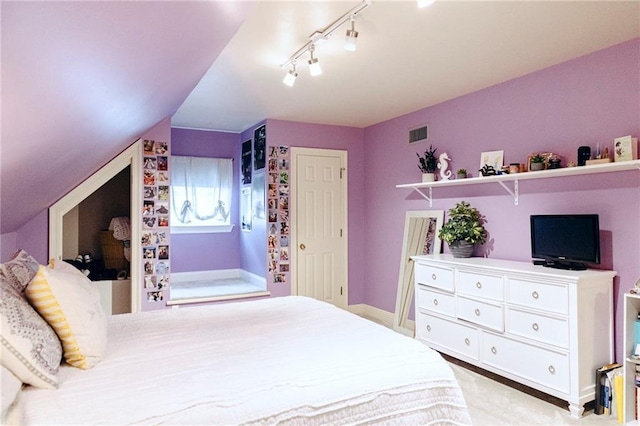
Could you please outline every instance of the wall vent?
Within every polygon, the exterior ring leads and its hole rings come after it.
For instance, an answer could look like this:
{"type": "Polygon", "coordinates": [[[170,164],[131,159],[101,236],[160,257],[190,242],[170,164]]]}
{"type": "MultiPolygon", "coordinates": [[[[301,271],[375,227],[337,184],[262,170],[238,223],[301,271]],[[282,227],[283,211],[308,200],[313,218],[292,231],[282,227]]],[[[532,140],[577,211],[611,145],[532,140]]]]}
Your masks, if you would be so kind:
{"type": "Polygon", "coordinates": [[[428,139],[428,127],[429,126],[425,125],[424,126],[416,128],[409,130],[409,143],[415,143],[424,141],[428,139]]]}

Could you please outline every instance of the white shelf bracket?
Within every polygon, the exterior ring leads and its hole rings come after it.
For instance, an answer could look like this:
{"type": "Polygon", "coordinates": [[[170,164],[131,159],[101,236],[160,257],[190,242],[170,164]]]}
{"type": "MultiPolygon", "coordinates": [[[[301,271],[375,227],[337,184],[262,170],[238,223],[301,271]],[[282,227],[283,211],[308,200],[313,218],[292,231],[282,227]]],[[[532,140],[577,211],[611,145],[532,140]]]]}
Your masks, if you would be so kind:
{"type": "Polygon", "coordinates": [[[513,191],[503,182],[502,181],[498,181],[498,182],[509,194],[513,196],[514,200],[514,205],[518,206],[519,202],[519,189],[518,180],[514,180],[513,183],[513,191]]]}
{"type": "Polygon", "coordinates": [[[432,188],[430,187],[428,187],[428,195],[421,191],[420,188],[415,188],[413,189],[417,192],[424,198],[429,202],[429,206],[431,209],[432,205],[433,198],[432,193],[432,188]]]}

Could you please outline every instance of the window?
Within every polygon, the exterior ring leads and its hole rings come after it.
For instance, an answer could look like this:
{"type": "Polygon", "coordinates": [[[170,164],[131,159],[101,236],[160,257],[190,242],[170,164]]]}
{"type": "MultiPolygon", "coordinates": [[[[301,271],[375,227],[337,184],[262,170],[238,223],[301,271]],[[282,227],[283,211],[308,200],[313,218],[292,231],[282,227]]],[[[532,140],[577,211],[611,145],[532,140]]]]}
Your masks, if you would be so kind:
{"type": "Polygon", "coordinates": [[[230,211],[232,199],[233,179],[232,159],[177,156],[171,156],[171,233],[231,232],[230,211]]]}

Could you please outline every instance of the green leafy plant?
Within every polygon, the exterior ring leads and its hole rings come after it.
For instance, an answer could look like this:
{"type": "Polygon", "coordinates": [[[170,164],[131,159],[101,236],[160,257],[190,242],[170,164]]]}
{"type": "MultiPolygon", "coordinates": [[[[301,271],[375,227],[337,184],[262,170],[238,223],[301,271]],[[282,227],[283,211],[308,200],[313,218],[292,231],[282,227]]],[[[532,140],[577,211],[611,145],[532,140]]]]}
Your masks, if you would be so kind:
{"type": "Polygon", "coordinates": [[[447,221],[440,230],[438,235],[440,239],[450,244],[460,241],[466,241],[472,244],[482,244],[486,241],[487,233],[484,227],[484,219],[476,208],[471,207],[469,203],[465,201],[461,201],[449,210],[449,217],[447,221]]]}
{"type": "Polygon", "coordinates": [[[467,170],[463,168],[459,169],[457,171],[458,176],[459,175],[465,175],[466,177],[467,173],[467,170]]]}
{"type": "Polygon", "coordinates": [[[432,147],[432,145],[430,145],[429,149],[426,150],[423,156],[417,153],[416,154],[419,159],[419,163],[418,166],[422,173],[435,173],[437,166],[437,159],[435,153],[437,149],[432,147]]]}
{"type": "Polygon", "coordinates": [[[545,161],[545,157],[543,155],[539,154],[535,154],[535,155],[531,157],[531,162],[534,163],[541,163],[545,161]]]}

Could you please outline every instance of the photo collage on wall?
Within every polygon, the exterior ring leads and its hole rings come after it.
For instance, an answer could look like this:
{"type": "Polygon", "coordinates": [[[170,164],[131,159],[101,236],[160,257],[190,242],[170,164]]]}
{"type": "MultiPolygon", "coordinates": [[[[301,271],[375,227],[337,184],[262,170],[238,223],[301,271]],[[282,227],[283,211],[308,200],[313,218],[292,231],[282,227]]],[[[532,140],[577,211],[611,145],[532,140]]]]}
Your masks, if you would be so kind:
{"type": "Polygon", "coordinates": [[[241,182],[240,213],[240,217],[241,231],[250,232],[252,227],[251,202],[252,165],[252,141],[248,140],[242,143],[241,162],[241,182]]]}
{"type": "Polygon", "coordinates": [[[289,174],[290,170],[289,147],[285,146],[274,146],[269,148],[267,180],[268,184],[267,195],[267,227],[268,271],[273,283],[289,283],[290,263],[290,233],[289,196],[289,174]]]}
{"type": "Polygon", "coordinates": [[[154,304],[168,299],[169,283],[169,263],[170,253],[169,238],[170,234],[169,221],[169,205],[170,185],[169,162],[169,143],[151,140],[143,140],[143,200],[141,245],[144,276],[143,285],[143,302],[154,304]]]}

